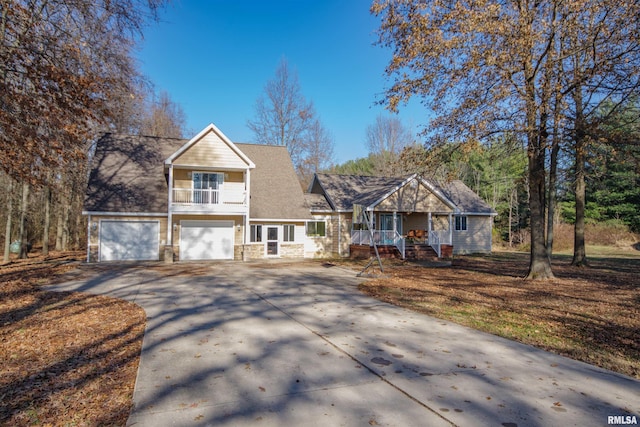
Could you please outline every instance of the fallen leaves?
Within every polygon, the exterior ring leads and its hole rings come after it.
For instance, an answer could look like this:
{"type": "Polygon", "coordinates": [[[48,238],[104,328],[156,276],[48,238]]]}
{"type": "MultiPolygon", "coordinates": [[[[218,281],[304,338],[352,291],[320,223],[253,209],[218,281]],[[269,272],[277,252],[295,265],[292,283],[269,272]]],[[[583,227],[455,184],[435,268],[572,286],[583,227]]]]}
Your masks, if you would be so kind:
{"type": "Polygon", "coordinates": [[[570,266],[570,259],[556,259],[553,266],[556,279],[543,281],[523,281],[528,265],[528,254],[497,253],[490,256],[475,256],[457,257],[451,267],[427,268],[413,264],[385,265],[385,271],[390,277],[368,281],[359,286],[362,291],[384,301],[532,345],[625,374],[640,378],[640,277],[636,274],[640,269],[640,258],[591,258],[591,268],[577,268],[570,266]]]}
{"type": "Polygon", "coordinates": [[[0,280],[3,284],[0,293],[0,364],[2,371],[0,378],[0,394],[2,401],[0,408],[0,424],[17,426],[40,424],[50,425],[107,426],[124,426],[130,411],[145,322],[144,310],[134,304],[106,297],[64,292],[48,292],[39,286],[76,267],[72,256],[46,260],[33,258],[3,266],[0,270],[0,280]]]}

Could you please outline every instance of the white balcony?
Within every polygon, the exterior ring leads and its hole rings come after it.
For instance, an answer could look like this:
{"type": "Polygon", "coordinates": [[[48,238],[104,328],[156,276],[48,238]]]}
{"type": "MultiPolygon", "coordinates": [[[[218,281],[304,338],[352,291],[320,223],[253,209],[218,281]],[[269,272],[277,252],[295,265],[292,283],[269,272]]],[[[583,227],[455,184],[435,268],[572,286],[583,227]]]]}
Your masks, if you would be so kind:
{"type": "Polygon", "coordinates": [[[246,214],[248,210],[247,197],[246,191],[240,191],[209,189],[204,189],[198,190],[173,188],[172,211],[175,213],[179,212],[192,213],[231,213],[246,214]]]}

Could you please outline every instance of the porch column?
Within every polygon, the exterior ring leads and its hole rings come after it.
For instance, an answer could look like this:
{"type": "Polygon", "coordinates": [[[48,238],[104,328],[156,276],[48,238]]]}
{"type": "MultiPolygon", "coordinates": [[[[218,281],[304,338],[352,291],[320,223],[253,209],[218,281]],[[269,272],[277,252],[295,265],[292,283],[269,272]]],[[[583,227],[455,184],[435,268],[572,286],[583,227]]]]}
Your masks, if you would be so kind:
{"type": "Polygon", "coordinates": [[[427,242],[429,243],[431,242],[431,238],[432,226],[431,228],[432,222],[432,213],[430,212],[428,212],[428,217],[427,232],[427,242]]]}
{"type": "Polygon", "coordinates": [[[452,245],[452,238],[453,232],[452,234],[453,228],[453,214],[451,213],[448,214],[449,220],[449,242],[448,244],[452,245]]]}
{"type": "Polygon", "coordinates": [[[174,259],[173,244],[173,226],[172,209],[174,176],[173,171],[173,164],[169,164],[168,191],[168,205],[167,228],[167,239],[165,243],[164,252],[164,261],[168,263],[173,263],[174,259]]]}

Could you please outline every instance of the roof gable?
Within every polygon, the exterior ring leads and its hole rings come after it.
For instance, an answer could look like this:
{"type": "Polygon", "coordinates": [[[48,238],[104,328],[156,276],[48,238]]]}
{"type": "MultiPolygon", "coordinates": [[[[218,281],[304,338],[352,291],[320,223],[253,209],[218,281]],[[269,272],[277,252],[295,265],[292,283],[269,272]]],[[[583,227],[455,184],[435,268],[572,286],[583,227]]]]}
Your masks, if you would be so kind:
{"type": "Polygon", "coordinates": [[[254,168],[255,164],[231,141],[214,125],[210,124],[165,160],[165,164],[172,164],[180,166],[186,166],[221,167],[227,169],[239,169],[254,168]]]}
{"type": "Polygon", "coordinates": [[[395,178],[383,177],[325,174],[316,174],[309,188],[310,193],[324,194],[328,202],[335,211],[352,211],[354,203],[369,208],[373,208],[404,211],[421,211],[490,214],[496,214],[480,197],[460,181],[453,181],[441,186],[435,184],[427,179],[416,174],[405,177],[395,178]]]}

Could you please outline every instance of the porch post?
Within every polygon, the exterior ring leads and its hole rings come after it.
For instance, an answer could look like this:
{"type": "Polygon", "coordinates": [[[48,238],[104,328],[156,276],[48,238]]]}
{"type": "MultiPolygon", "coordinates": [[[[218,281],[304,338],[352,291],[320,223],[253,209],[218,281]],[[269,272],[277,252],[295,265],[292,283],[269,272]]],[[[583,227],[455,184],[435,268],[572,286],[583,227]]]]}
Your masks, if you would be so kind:
{"type": "Polygon", "coordinates": [[[432,213],[430,212],[428,212],[428,217],[427,236],[428,242],[431,242],[431,237],[432,228],[431,230],[432,220],[432,213]]]}
{"type": "Polygon", "coordinates": [[[449,220],[449,244],[452,245],[452,238],[453,232],[452,234],[453,228],[453,214],[451,213],[448,214],[449,220]]]}
{"type": "Polygon", "coordinates": [[[251,237],[250,231],[250,169],[246,168],[244,173],[245,187],[245,205],[244,226],[243,247],[242,254],[243,261],[247,261],[250,259],[249,248],[250,241],[251,237]]]}
{"type": "Polygon", "coordinates": [[[168,189],[168,213],[167,236],[167,240],[166,245],[172,245],[172,211],[173,189],[173,164],[170,164],[169,168],[168,189]]]}

